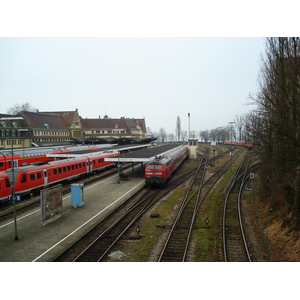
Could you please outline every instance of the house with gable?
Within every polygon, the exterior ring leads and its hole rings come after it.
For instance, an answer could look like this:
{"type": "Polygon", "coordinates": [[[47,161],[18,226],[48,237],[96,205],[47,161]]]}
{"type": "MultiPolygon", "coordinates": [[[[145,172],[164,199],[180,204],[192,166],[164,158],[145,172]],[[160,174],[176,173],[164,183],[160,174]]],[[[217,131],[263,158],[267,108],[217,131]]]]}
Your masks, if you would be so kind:
{"type": "Polygon", "coordinates": [[[71,132],[68,127],[63,117],[58,115],[36,112],[30,112],[25,111],[18,113],[18,117],[19,116],[24,118],[23,124],[23,128],[27,128],[29,132],[29,137],[32,146],[50,146],[70,144],[72,139],[71,132]]]}
{"type": "Polygon", "coordinates": [[[145,119],[131,119],[123,117],[119,119],[113,119],[106,116],[103,118],[99,118],[95,119],[81,119],[81,123],[83,127],[84,133],[84,137],[88,139],[100,139],[109,138],[128,137],[140,139],[146,138],[146,130],[145,119]]]}

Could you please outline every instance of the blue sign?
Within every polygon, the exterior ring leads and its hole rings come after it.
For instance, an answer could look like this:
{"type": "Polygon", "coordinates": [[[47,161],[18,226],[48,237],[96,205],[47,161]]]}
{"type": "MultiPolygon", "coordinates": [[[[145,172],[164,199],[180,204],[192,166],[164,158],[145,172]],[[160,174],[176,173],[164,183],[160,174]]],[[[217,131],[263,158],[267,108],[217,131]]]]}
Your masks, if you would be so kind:
{"type": "MultiPolygon", "coordinates": [[[[15,195],[15,200],[17,201],[21,201],[21,196],[17,195],[16,197],[15,195]]],[[[12,201],[13,200],[13,196],[11,195],[9,196],[8,197],[8,201],[12,201]]]]}

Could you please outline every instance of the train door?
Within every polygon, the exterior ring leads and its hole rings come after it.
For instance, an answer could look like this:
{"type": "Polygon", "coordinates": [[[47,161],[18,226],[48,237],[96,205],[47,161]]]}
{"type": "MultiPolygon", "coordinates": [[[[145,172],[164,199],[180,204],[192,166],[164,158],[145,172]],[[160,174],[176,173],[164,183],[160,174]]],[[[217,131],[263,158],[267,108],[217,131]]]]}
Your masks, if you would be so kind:
{"type": "Polygon", "coordinates": [[[44,178],[44,186],[47,186],[48,184],[48,174],[46,169],[43,170],[44,178]]]}
{"type": "Polygon", "coordinates": [[[93,163],[92,159],[89,159],[89,171],[92,172],[93,168],[93,163]]]}
{"type": "Polygon", "coordinates": [[[18,160],[13,160],[13,164],[14,168],[17,168],[18,166],[18,160]]]}
{"type": "Polygon", "coordinates": [[[86,172],[89,173],[89,161],[87,158],[86,163],[86,172]]]}
{"type": "Polygon", "coordinates": [[[9,169],[13,168],[11,167],[17,168],[18,166],[18,160],[13,160],[13,167],[12,165],[12,160],[7,161],[8,163],[7,169],[8,168],[9,169]]]}

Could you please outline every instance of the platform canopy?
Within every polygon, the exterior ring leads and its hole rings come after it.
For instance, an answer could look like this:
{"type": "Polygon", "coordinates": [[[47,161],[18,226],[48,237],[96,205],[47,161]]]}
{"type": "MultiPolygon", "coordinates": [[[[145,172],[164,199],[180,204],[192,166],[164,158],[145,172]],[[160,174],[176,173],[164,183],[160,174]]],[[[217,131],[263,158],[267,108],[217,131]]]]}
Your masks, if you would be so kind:
{"type": "Polygon", "coordinates": [[[133,151],[139,151],[140,149],[144,149],[150,146],[150,144],[145,144],[143,145],[125,145],[119,146],[109,147],[98,149],[83,150],[67,152],[65,153],[49,154],[45,155],[48,157],[57,158],[69,158],[86,157],[94,155],[98,155],[108,153],[117,152],[124,153],[133,151]]]}
{"type": "Polygon", "coordinates": [[[181,144],[168,144],[159,146],[155,146],[144,150],[141,150],[123,154],[109,158],[105,158],[105,161],[118,162],[122,162],[126,163],[131,162],[148,162],[152,160],[157,156],[159,156],[165,154],[169,151],[177,147],[181,146],[181,144]]]}

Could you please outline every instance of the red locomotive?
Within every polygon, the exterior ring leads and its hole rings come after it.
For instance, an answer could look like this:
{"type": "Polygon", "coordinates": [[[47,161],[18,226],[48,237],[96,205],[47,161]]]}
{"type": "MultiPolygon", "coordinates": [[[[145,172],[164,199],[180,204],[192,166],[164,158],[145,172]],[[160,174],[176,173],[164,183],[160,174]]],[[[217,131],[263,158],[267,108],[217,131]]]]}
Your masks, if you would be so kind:
{"type": "MultiPolygon", "coordinates": [[[[105,158],[119,155],[119,152],[111,152],[102,154],[63,160],[48,163],[48,164],[37,166],[14,168],[14,188],[16,194],[25,194],[35,190],[47,187],[49,185],[55,184],[65,180],[70,180],[76,177],[94,172],[102,169],[115,163],[111,162],[106,162],[105,158]]],[[[0,173],[3,174],[8,174],[12,180],[12,171],[7,169],[6,173],[0,173]]]]}
{"type": "Polygon", "coordinates": [[[145,171],[145,176],[146,184],[152,185],[156,185],[161,186],[170,178],[172,174],[182,162],[188,155],[189,151],[187,146],[180,146],[166,153],[165,155],[157,157],[153,160],[146,164],[145,171]]]}
{"type": "Polygon", "coordinates": [[[6,201],[11,194],[12,196],[12,189],[9,176],[5,173],[4,172],[0,173],[0,202],[2,201],[6,201]]]}
{"type": "MultiPolygon", "coordinates": [[[[47,162],[55,159],[47,157],[47,154],[64,153],[68,153],[74,151],[94,149],[102,148],[104,145],[98,146],[80,145],[82,146],[69,146],[47,147],[30,148],[18,149],[14,149],[14,154],[13,158],[14,162],[14,167],[20,167],[25,165],[43,162],[47,162]]],[[[10,149],[8,150],[0,150],[0,172],[7,170],[12,168],[12,153],[10,149]]]]}

